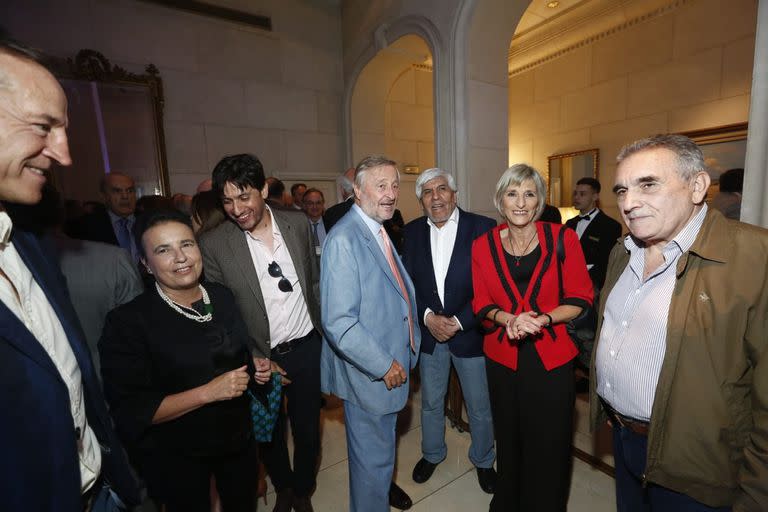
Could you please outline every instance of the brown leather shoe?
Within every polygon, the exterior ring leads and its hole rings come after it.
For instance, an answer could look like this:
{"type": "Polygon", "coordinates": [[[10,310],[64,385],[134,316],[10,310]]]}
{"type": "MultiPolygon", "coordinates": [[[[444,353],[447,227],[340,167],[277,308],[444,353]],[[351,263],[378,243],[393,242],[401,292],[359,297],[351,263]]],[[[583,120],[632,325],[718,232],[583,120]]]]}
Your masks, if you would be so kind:
{"type": "Polygon", "coordinates": [[[314,512],[314,510],[309,496],[305,497],[294,496],[293,503],[293,507],[295,512],[314,512]]]}
{"type": "Polygon", "coordinates": [[[292,489],[285,489],[276,493],[276,502],[272,512],[290,512],[294,504],[294,497],[292,489]]]}

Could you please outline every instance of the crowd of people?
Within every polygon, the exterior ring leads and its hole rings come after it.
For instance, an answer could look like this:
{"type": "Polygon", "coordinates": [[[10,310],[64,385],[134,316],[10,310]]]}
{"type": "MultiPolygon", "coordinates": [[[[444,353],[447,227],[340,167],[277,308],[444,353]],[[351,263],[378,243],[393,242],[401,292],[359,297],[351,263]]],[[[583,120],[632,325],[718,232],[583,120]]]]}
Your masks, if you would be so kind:
{"type": "Polygon", "coordinates": [[[528,164],[515,164],[502,173],[491,198],[501,222],[459,208],[456,180],[446,169],[426,169],[416,180],[416,194],[425,214],[405,225],[397,209],[401,178],[396,161],[370,155],[338,177],[344,200],[326,211],[323,191],[297,182],[287,192],[252,153],[223,157],[193,197],[138,199],[132,177],[112,171],[101,182],[104,206],[71,217],[44,177],[53,165],[71,166],[67,137],[67,102],[61,87],[32,51],[2,40],[0,51],[0,401],[4,410],[0,493],[5,511],[106,511],[132,508],[146,494],[166,511],[254,511],[260,460],[276,489],[274,512],[311,511],[319,458],[322,393],[336,395],[343,403],[348,454],[350,511],[381,512],[413,505],[407,494],[393,482],[397,415],[408,401],[412,371],[418,366],[421,385],[422,456],[413,469],[413,481],[426,483],[447,456],[444,407],[451,365],[456,369],[466,403],[471,435],[469,454],[481,490],[492,495],[490,511],[566,511],[570,481],[577,357],[583,350],[568,325],[596,307],[598,322],[588,369],[593,427],[609,422],[613,431],[617,503],[619,511],[759,511],[768,509],[768,232],[727,218],[704,201],[711,182],[700,149],[686,136],[656,135],[627,144],[619,153],[613,190],[627,233],[599,207],[600,182],[590,177],[576,183],[573,202],[581,215],[564,224],[541,220],[548,208],[545,178],[528,164]],[[254,438],[255,410],[277,410],[266,439],[254,438]],[[291,461],[286,435],[289,421],[294,449],[291,461]],[[38,218],[32,213],[47,205],[49,214],[38,218]]]}

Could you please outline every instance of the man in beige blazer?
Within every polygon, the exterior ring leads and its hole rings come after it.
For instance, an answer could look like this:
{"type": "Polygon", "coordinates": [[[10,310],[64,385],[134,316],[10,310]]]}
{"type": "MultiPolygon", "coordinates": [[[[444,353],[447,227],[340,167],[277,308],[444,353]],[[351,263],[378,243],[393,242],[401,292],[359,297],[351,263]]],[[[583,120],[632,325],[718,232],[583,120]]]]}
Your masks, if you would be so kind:
{"type": "Polygon", "coordinates": [[[318,296],[319,272],[306,216],[302,212],[272,209],[266,203],[267,189],[262,165],[257,157],[245,153],[223,158],[212,173],[213,189],[220,195],[225,212],[231,222],[226,222],[204,235],[200,241],[206,278],[224,285],[232,290],[252,338],[254,357],[270,359],[273,371],[282,375],[295,447],[293,470],[290,465],[285,437],[286,417],[281,411],[271,443],[261,443],[260,452],[278,494],[274,511],[312,511],[310,495],[315,485],[319,440],[321,323],[318,296]]]}

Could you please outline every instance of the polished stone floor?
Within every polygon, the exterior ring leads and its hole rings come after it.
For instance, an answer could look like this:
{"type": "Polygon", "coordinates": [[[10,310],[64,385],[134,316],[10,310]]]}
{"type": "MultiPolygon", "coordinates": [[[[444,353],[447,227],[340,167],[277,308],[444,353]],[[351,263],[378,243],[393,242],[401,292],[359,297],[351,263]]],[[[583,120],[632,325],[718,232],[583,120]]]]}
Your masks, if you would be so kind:
{"type": "MultiPolygon", "coordinates": [[[[470,439],[469,435],[448,427],[446,433],[448,456],[438,467],[430,480],[423,484],[416,484],[411,477],[412,468],[421,456],[420,449],[421,433],[419,407],[420,397],[418,390],[414,389],[408,404],[399,417],[396,481],[411,497],[414,503],[412,511],[421,512],[483,511],[487,509],[491,497],[483,492],[479,487],[474,469],[467,457],[470,439]]],[[[322,456],[316,491],[312,499],[316,512],[342,512],[348,510],[348,472],[343,410],[338,400],[330,399],[322,412],[322,456]]],[[[568,510],[570,512],[606,512],[615,511],[614,479],[575,458],[568,510]]],[[[274,504],[274,494],[269,490],[267,506],[259,502],[259,510],[271,510],[274,504]]]]}

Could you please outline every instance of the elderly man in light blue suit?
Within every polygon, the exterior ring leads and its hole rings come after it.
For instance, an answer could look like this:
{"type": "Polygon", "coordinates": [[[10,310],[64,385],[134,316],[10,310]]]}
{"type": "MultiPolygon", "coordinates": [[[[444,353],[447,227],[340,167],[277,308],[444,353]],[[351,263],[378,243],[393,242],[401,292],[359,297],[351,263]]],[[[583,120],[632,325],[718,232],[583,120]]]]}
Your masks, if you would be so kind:
{"type": "Polygon", "coordinates": [[[409,370],[416,365],[420,343],[414,287],[381,225],[394,214],[399,188],[399,173],[393,161],[377,156],[364,158],[357,167],[354,180],[355,204],[326,237],[321,264],[321,299],[322,321],[326,338],[321,355],[321,384],[323,391],[337,395],[344,401],[345,418],[349,459],[350,511],[381,512],[389,511],[388,494],[395,461],[395,427],[397,414],[405,405],[408,395],[407,379],[409,370]]]}

